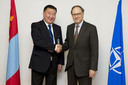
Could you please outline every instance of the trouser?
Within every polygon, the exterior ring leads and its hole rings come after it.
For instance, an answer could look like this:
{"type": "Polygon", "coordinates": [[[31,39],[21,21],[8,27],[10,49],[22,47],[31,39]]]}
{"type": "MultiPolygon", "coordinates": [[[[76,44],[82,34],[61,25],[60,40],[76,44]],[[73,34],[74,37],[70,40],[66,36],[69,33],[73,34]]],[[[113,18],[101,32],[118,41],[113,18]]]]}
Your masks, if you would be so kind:
{"type": "Polygon", "coordinates": [[[45,73],[43,73],[32,70],[32,80],[31,85],[42,85],[43,84],[44,76],[45,78],[45,85],[57,85],[57,69],[56,68],[51,65],[53,64],[50,64],[50,66],[47,72],[45,73]]]}
{"type": "Polygon", "coordinates": [[[92,78],[89,78],[89,76],[85,76],[81,77],[76,76],[74,66],[73,66],[69,68],[67,72],[68,76],[68,85],[78,85],[79,82],[79,85],[92,85],[92,78]]]}

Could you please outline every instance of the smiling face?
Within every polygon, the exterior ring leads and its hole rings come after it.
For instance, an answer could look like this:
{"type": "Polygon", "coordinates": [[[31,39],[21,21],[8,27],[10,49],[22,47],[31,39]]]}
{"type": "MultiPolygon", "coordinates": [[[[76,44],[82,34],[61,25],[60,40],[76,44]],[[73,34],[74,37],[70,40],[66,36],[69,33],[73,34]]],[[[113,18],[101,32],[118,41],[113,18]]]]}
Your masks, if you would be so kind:
{"type": "Polygon", "coordinates": [[[81,8],[77,7],[76,7],[74,8],[73,8],[72,12],[72,16],[74,21],[76,24],[80,24],[83,19],[84,13],[85,12],[82,12],[81,8]]]}
{"type": "Polygon", "coordinates": [[[51,24],[55,21],[56,15],[56,10],[51,8],[47,8],[43,13],[43,17],[46,23],[51,24]]]}

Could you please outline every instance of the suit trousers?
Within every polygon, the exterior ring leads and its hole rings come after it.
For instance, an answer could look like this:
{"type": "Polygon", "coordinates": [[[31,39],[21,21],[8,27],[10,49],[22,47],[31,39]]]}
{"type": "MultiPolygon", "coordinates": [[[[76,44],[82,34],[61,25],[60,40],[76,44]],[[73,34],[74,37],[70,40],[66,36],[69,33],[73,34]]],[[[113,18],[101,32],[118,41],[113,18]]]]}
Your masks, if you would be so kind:
{"type": "Polygon", "coordinates": [[[76,75],[75,71],[74,66],[71,66],[68,70],[67,72],[68,76],[68,85],[92,85],[92,78],[91,78],[88,76],[84,76],[80,77],[76,76],[76,75]]]}
{"type": "Polygon", "coordinates": [[[52,62],[52,60],[49,68],[47,72],[45,73],[38,72],[34,70],[32,70],[32,80],[31,85],[43,85],[43,81],[45,76],[45,85],[57,85],[57,68],[53,67],[52,62]]]}

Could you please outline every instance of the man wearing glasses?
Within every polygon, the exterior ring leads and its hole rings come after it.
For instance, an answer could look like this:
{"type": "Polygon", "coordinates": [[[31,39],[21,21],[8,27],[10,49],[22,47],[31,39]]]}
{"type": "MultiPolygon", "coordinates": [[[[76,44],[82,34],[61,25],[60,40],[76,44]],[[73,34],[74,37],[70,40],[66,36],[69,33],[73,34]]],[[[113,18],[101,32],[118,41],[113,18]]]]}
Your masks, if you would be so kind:
{"type": "MultiPolygon", "coordinates": [[[[97,70],[98,60],[98,37],[96,27],[93,25],[84,21],[83,19],[84,15],[84,10],[81,6],[77,5],[73,7],[72,7],[71,11],[72,17],[74,21],[74,23],[67,26],[67,32],[65,42],[62,47],[62,51],[65,51],[69,49],[69,53],[68,53],[66,69],[68,76],[68,85],[77,85],[79,82],[79,85],[91,85],[92,79],[95,75],[97,70]]],[[[60,49],[61,51],[61,48],[60,49]]],[[[59,51],[58,52],[59,54],[59,51]]]]}

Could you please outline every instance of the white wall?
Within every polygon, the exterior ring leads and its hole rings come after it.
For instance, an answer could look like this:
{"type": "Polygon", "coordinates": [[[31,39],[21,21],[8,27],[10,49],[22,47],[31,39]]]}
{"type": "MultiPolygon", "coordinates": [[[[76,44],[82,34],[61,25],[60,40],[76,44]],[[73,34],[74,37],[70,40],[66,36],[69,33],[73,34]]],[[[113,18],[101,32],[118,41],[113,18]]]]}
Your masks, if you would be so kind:
{"type": "MultiPolygon", "coordinates": [[[[55,23],[56,23],[62,26],[63,39],[65,39],[67,25],[73,22],[72,18],[70,14],[71,7],[77,4],[81,5],[85,10],[85,18],[84,16],[85,21],[95,24],[97,27],[99,38],[99,61],[97,74],[93,80],[93,85],[107,85],[108,69],[109,60],[110,56],[109,56],[114,26],[116,14],[117,10],[118,0],[62,0],[15,0],[16,7],[17,11],[18,24],[19,36],[19,47],[20,65],[21,85],[30,85],[31,83],[31,71],[28,67],[32,50],[33,45],[30,33],[31,31],[31,23],[35,21],[38,21],[42,19],[42,15],[43,9],[47,4],[51,4],[55,5],[58,9],[57,17],[55,23]]],[[[0,85],[5,85],[6,81],[6,70],[7,62],[8,50],[9,26],[10,6],[10,0],[0,0],[0,85]]],[[[127,85],[128,85],[128,42],[128,37],[127,39],[128,33],[128,0],[122,0],[122,4],[123,22],[124,42],[124,51],[125,63],[126,77],[127,85]]],[[[67,78],[66,74],[63,70],[61,73],[58,73],[58,85],[67,85],[67,78]]],[[[67,59],[65,55],[65,60],[67,59]]]]}

